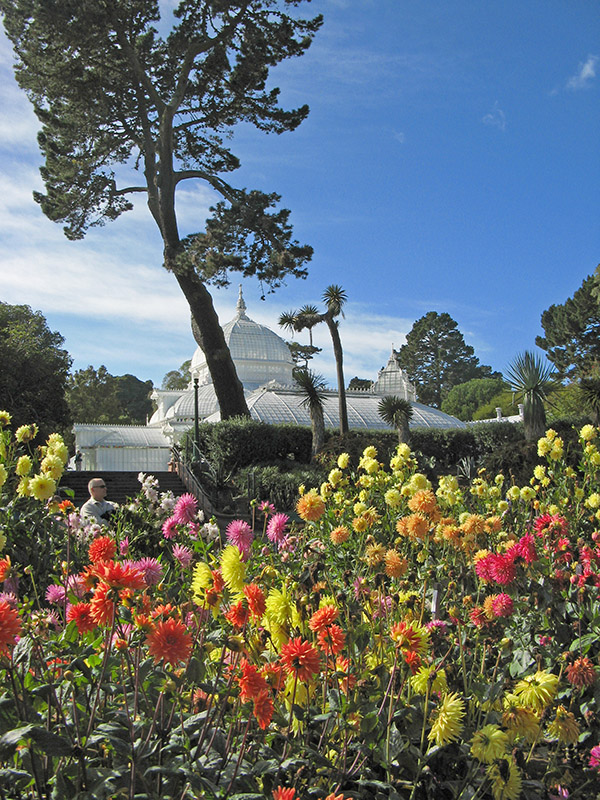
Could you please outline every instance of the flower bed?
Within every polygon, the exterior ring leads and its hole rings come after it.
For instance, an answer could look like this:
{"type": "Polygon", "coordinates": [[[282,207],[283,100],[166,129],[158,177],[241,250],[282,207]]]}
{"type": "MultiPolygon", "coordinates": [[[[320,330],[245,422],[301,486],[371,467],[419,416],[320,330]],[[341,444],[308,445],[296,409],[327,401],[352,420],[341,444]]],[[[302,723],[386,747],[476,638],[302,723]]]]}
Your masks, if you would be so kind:
{"type": "Polygon", "coordinates": [[[503,476],[480,475],[469,487],[446,475],[434,488],[418,470],[408,447],[401,445],[389,464],[381,464],[374,448],[367,448],[355,464],[343,453],[322,487],[300,488],[296,525],[267,502],[256,506],[254,524],[232,521],[222,543],[217,527],[199,517],[194,497],[159,495],[152,477],[141,476],[141,493],[104,528],[83,523],[67,502],[51,502],[67,456],[59,436],[51,437],[43,448],[33,448],[33,428],[11,434],[8,415],[0,411],[3,557],[0,563],[0,671],[4,691],[0,705],[0,796],[11,798],[297,798],[484,799],[591,797],[600,792],[599,655],[600,505],[598,429],[586,425],[580,432],[581,458],[578,467],[565,466],[561,438],[549,430],[539,444],[540,464],[526,487],[508,486],[503,476]]]}

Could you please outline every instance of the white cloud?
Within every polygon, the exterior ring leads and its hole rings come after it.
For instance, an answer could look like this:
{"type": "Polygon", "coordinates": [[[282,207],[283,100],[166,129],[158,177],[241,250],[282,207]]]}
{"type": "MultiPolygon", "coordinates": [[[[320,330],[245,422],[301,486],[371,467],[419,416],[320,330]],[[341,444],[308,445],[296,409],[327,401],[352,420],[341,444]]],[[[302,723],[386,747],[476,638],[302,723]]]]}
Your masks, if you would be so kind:
{"type": "Polygon", "coordinates": [[[596,76],[596,66],[599,60],[599,57],[595,55],[589,55],[585,62],[579,64],[578,72],[569,79],[566,84],[566,89],[574,91],[584,89],[589,87],[592,81],[596,76]]]}
{"type": "Polygon", "coordinates": [[[499,106],[498,101],[496,101],[493,106],[490,112],[487,113],[481,120],[484,124],[498,128],[503,132],[506,128],[506,116],[504,111],[499,106]]]}

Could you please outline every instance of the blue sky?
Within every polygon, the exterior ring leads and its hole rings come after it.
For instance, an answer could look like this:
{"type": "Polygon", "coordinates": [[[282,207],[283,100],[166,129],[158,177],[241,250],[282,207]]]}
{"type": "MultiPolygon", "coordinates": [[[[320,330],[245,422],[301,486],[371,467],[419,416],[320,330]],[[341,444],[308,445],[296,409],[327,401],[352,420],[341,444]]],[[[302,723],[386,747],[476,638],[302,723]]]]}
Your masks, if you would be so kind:
{"type": "MultiPolygon", "coordinates": [[[[319,301],[327,285],[343,285],[349,297],[341,327],[346,377],[374,377],[394,346],[399,348],[415,320],[429,311],[449,312],[482,362],[502,371],[518,352],[534,346],[542,311],[572,295],[600,261],[600,14],[593,0],[506,0],[502,3],[460,0],[313,0],[304,13],[323,13],[326,20],[307,56],[281,65],[273,75],[286,107],[309,103],[312,114],[294,133],[271,137],[242,127],[231,144],[243,163],[235,178],[237,185],[279,192],[291,213],[296,238],[315,247],[307,281],[292,281],[262,302],[259,284],[243,281],[249,316],[287,336],[276,324],[280,312],[319,301]]],[[[189,327],[189,312],[174,280],[161,268],[161,243],[143,204],[76,243],[66,241],[60,226],[45,219],[31,196],[40,187],[36,120],[12,77],[10,45],[0,38],[0,301],[28,304],[44,313],[51,327],[62,332],[76,369],[103,364],[114,374],[131,373],[159,384],[164,374],[191,356],[195,346],[189,327]]],[[[179,192],[178,207],[183,235],[200,229],[213,198],[206,187],[189,185],[179,192]]],[[[323,347],[313,366],[335,384],[335,370],[326,328],[315,330],[315,343],[323,347]]],[[[234,273],[231,288],[212,293],[222,323],[233,317],[239,281],[234,273]]]]}

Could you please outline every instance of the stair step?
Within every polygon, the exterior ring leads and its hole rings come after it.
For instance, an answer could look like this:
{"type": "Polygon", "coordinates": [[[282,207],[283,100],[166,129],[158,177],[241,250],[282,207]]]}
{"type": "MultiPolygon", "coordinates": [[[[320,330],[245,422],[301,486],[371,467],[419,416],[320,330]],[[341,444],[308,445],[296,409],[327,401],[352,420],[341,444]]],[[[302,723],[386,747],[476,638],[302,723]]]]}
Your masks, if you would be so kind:
{"type": "MultiPolygon", "coordinates": [[[[103,477],[107,487],[107,500],[122,504],[129,498],[138,494],[141,488],[138,478],[139,472],[109,472],[103,471],[99,474],[95,472],[77,471],[66,471],[62,477],[59,489],[71,489],[74,493],[73,503],[78,507],[89,499],[88,484],[89,480],[95,477],[103,477]]],[[[172,491],[176,497],[186,492],[185,487],[177,474],[170,472],[157,472],[152,474],[158,480],[160,492],[172,491]]]]}

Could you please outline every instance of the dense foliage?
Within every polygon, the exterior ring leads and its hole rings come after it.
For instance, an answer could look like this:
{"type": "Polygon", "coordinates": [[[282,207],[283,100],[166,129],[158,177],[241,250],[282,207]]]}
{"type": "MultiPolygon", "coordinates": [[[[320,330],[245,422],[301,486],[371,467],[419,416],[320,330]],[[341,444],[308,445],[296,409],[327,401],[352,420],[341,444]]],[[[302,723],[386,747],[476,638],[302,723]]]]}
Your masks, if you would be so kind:
{"type": "Polygon", "coordinates": [[[255,506],[251,520],[234,520],[224,535],[198,515],[195,498],[160,495],[152,478],[141,475],[141,493],[104,528],[86,523],[66,503],[46,505],[67,457],[60,437],[51,436],[42,451],[32,450],[29,428],[11,432],[9,415],[0,412],[2,451],[0,475],[4,555],[0,562],[0,671],[5,691],[0,708],[0,792],[9,798],[150,798],[370,800],[541,800],[595,796],[600,790],[600,617],[597,610],[600,585],[600,430],[587,424],[577,432],[579,455],[575,468],[566,464],[564,440],[552,429],[536,444],[541,463],[525,486],[512,485],[501,475],[481,474],[463,489],[452,475],[432,486],[420,472],[408,446],[400,445],[387,465],[370,446],[356,460],[343,452],[321,487],[300,487],[296,525],[267,502],[255,506]],[[53,573],[35,571],[15,558],[14,520],[34,509],[29,539],[43,540],[50,525],[61,527],[53,573]],[[34,591],[22,592],[22,575],[29,574],[34,591]]]}
{"type": "Polygon", "coordinates": [[[480,364],[471,346],[466,344],[457,324],[449,314],[431,311],[416,321],[406,337],[406,342],[396,353],[398,363],[406,372],[416,388],[418,401],[439,408],[451,389],[455,386],[476,378],[501,377],[498,373],[493,373],[491,367],[480,364]]]}
{"type": "MultiPolygon", "coordinates": [[[[476,418],[475,413],[483,406],[490,403],[493,398],[508,388],[502,378],[476,378],[452,387],[443,401],[441,406],[441,410],[464,421],[470,421],[476,418]]],[[[496,416],[494,408],[487,418],[496,416]]]]}
{"type": "Polygon", "coordinates": [[[71,365],[71,358],[63,347],[64,339],[59,332],[51,331],[42,312],[32,310],[29,306],[0,303],[0,406],[10,411],[17,426],[30,423],[37,424],[43,437],[55,430],[64,431],[70,426],[71,418],[65,395],[68,371],[71,365]]]}
{"type": "Polygon", "coordinates": [[[547,352],[547,356],[562,376],[575,377],[585,377],[600,363],[600,301],[594,291],[598,279],[593,275],[589,275],[575,293],[562,304],[553,305],[542,314],[541,321],[545,336],[536,338],[536,344],[547,352]]]}
{"type": "Polygon", "coordinates": [[[115,377],[109,373],[105,366],[101,365],[97,370],[92,365],[83,370],[77,370],[68,377],[67,399],[73,420],[77,422],[123,424],[145,424],[152,411],[150,396],[153,386],[152,381],[143,381],[130,374],[115,377]]]}

